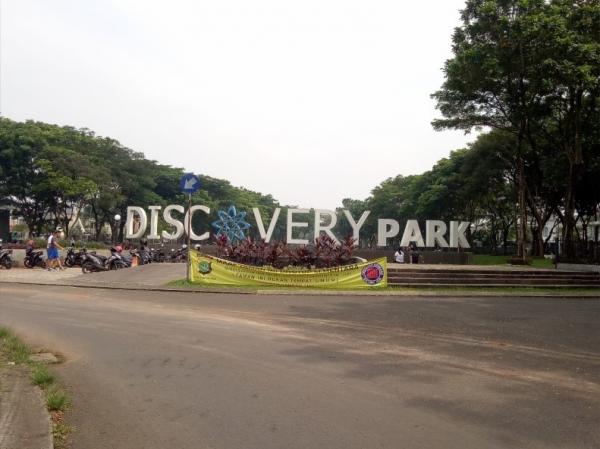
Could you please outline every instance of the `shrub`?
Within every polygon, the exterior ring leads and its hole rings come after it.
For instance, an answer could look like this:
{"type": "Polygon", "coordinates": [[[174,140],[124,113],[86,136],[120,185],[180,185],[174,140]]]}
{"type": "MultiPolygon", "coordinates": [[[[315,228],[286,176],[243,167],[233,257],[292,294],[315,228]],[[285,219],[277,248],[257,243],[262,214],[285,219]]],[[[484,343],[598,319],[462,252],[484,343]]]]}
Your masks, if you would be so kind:
{"type": "Polygon", "coordinates": [[[48,410],[53,411],[65,411],[69,404],[66,394],[62,391],[58,389],[54,389],[47,392],[46,399],[46,403],[48,410]]]}
{"type": "Polygon", "coordinates": [[[54,383],[55,379],[54,375],[48,371],[47,367],[43,365],[40,365],[35,367],[35,368],[31,375],[32,382],[36,385],[44,388],[54,383]]]}
{"type": "Polygon", "coordinates": [[[258,242],[251,238],[247,238],[233,245],[225,235],[215,235],[217,250],[217,256],[229,260],[245,264],[259,266],[272,266],[279,269],[289,266],[312,268],[320,268],[333,267],[351,263],[355,240],[350,235],[338,243],[327,235],[320,235],[313,244],[290,247],[283,242],[266,243],[262,240],[258,242]]]}

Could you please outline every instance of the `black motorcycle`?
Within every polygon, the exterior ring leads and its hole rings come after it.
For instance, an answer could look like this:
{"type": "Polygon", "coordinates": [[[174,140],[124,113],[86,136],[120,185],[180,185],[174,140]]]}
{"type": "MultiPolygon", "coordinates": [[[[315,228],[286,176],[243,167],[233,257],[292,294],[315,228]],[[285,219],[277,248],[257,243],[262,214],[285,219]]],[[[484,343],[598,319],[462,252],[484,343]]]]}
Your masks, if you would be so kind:
{"type": "Polygon", "coordinates": [[[137,249],[133,249],[131,250],[130,251],[130,260],[133,262],[135,259],[135,264],[136,266],[143,265],[147,263],[147,258],[137,249]]]}
{"type": "Polygon", "coordinates": [[[163,248],[162,247],[158,249],[151,249],[152,259],[153,262],[157,263],[161,263],[165,262],[166,258],[166,255],[163,248]]]}
{"type": "Polygon", "coordinates": [[[99,255],[94,252],[84,252],[84,258],[81,265],[83,273],[88,273],[102,271],[106,271],[126,268],[131,265],[131,262],[123,258],[119,252],[115,248],[111,248],[111,255],[107,257],[105,256],[99,255]]]}
{"type": "Polygon", "coordinates": [[[94,252],[89,252],[85,251],[82,256],[82,263],[81,261],[82,272],[85,274],[93,272],[102,271],[106,271],[106,263],[107,257],[99,255],[94,252]]]}
{"type": "Polygon", "coordinates": [[[120,258],[116,263],[116,264],[120,265],[119,268],[128,268],[132,266],[132,258],[131,256],[127,256],[121,252],[117,252],[116,255],[120,258]]]}
{"type": "Polygon", "coordinates": [[[172,251],[170,258],[170,262],[177,263],[187,262],[188,254],[187,244],[183,244],[180,249],[176,250],[174,249],[170,250],[172,251]]]}
{"type": "Polygon", "coordinates": [[[77,266],[81,266],[86,249],[84,248],[76,252],[74,247],[70,247],[67,251],[64,262],[65,266],[70,267],[77,266]]]}
{"type": "Polygon", "coordinates": [[[12,268],[12,263],[13,263],[11,255],[12,253],[12,249],[3,249],[2,245],[2,241],[0,238],[0,266],[4,266],[7,270],[12,268]]]}
{"type": "Polygon", "coordinates": [[[150,251],[147,248],[143,247],[139,249],[138,253],[140,257],[140,264],[144,265],[152,262],[151,255],[150,251]]]}
{"type": "Polygon", "coordinates": [[[45,268],[46,264],[43,258],[43,251],[39,250],[36,251],[31,248],[27,248],[24,260],[24,266],[28,268],[32,268],[37,267],[45,268]]]}
{"type": "Polygon", "coordinates": [[[143,265],[148,264],[153,262],[153,257],[152,250],[148,249],[145,247],[140,247],[140,249],[134,249],[130,251],[131,257],[137,259],[137,265],[143,265]]]}

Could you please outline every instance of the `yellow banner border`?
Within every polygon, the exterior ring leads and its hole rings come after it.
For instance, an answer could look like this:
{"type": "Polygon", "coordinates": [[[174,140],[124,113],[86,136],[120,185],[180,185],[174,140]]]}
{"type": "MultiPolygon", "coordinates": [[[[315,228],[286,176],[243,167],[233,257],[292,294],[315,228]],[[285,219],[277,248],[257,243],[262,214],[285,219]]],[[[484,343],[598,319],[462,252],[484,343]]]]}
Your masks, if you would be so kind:
{"type": "Polygon", "coordinates": [[[341,290],[356,289],[378,289],[387,287],[387,261],[386,257],[352,264],[328,268],[289,270],[281,270],[244,264],[231,261],[195,251],[190,251],[188,259],[190,266],[190,282],[196,284],[251,287],[273,287],[325,289],[337,289],[341,290]],[[274,281],[266,282],[256,279],[247,278],[251,281],[247,285],[240,281],[220,284],[214,281],[204,282],[194,279],[195,274],[192,259],[197,257],[207,259],[226,268],[231,267],[230,275],[235,278],[237,271],[258,276],[269,276],[276,277],[282,275],[294,278],[308,277],[303,282],[284,282],[278,283],[274,281]],[[377,283],[369,284],[364,278],[361,272],[364,268],[375,264],[379,265],[383,271],[382,277],[377,283]],[[327,274],[338,276],[338,281],[311,284],[309,278],[327,274]],[[346,275],[346,279],[341,278],[346,275]],[[297,285],[301,283],[305,285],[297,285]]]}

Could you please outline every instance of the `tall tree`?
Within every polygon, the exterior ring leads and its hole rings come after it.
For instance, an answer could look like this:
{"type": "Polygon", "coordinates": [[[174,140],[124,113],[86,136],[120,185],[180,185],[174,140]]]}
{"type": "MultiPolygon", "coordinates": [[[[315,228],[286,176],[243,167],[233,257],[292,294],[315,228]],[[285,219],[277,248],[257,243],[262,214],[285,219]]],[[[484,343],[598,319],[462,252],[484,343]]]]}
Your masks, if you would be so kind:
{"type": "MultiPolygon", "coordinates": [[[[505,130],[517,136],[515,148],[518,172],[519,230],[519,255],[525,257],[527,187],[525,165],[529,153],[541,151],[540,139],[552,143],[550,147],[567,155],[569,162],[569,170],[564,212],[565,249],[569,258],[573,256],[574,211],[577,179],[583,163],[583,137],[596,115],[600,64],[599,30],[600,24],[600,3],[596,0],[468,0],[462,14],[462,26],[456,29],[453,39],[454,57],[445,63],[446,80],[441,89],[432,95],[445,118],[432,122],[435,129],[452,128],[468,130],[479,127],[487,127],[505,130]]],[[[529,191],[529,201],[535,196],[529,191]]]]}
{"type": "Polygon", "coordinates": [[[487,127],[508,131],[516,135],[516,148],[518,175],[519,228],[518,251],[520,257],[525,258],[527,233],[525,166],[526,139],[529,123],[537,117],[538,94],[530,80],[536,76],[537,50],[529,38],[530,19],[544,9],[544,0],[468,0],[461,15],[462,26],[456,29],[453,38],[453,58],[447,61],[444,68],[446,79],[441,89],[432,95],[445,118],[436,120],[432,123],[435,129],[456,128],[468,131],[474,128],[487,127]]]}
{"type": "Polygon", "coordinates": [[[544,114],[541,119],[531,123],[527,133],[530,143],[535,146],[536,135],[540,135],[565,155],[568,161],[568,168],[564,209],[564,252],[568,259],[575,259],[574,239],[577,186],[585,169],[585,164],[590,162],[585,147],[595,144],[591,138],[598,126],[599,117],[600,77],[600,2],[596,0],[553,0],[544,6],[543,14],[536,15],[531,21],[528,37],[537,51],[538,73],[536,89],[540,91],[539,109],[544,114]]]}

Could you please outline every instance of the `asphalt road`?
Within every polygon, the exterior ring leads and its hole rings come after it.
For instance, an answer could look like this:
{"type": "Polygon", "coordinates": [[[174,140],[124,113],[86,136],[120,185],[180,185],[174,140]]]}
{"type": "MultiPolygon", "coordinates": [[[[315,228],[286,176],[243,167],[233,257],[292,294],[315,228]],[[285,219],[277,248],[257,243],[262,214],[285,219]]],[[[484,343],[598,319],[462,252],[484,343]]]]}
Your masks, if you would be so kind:
{"type": "Polygon", "coordinates": [[[30,342],[63,352],[67,362],[57,368],[74,401],[69,420],[78,429],[73,438],[73,449],[198,448],[238,449],[467,448],[600,448],[600,301],[595,299],[451,298],[296,296],[142,292],[94,289],[23,286],[0,284],[0,325],[10,325],[30,342]]]}

